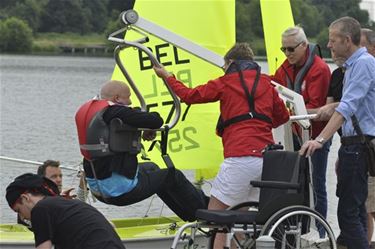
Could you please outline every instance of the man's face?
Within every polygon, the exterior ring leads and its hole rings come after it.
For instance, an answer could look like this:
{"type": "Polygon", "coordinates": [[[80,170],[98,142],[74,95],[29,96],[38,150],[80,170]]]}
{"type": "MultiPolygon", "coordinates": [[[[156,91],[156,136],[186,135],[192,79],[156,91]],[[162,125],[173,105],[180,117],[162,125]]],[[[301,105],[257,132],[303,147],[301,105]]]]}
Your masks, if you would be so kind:
{"type": "Polygon", "coordinates": [[[362,47],[366,47],[366,49],[368,45],[369,45],[367,41],[366,36],[362,34],[361,36],[360,43],[361,48],[362,47]]]}
{"type": "Polygon", "coordinates": [[[296,42],[296,38],[297,37],[293,36],[282,37],[282,49],[288,60],[290,64],[300,66],[304,63],[305,53],[306,55],[307,44],[304,42],[296,42]]]}
{"type": "Polygon", "coordinates": [[[122,104],[127,106],[131,105],[130,92],[128,91],[122,91],[120,95],[118,95],[118,101],[116,101],[122,104]]]}
{"type": "Polygon", "coordinates": [[[125,86],[122,86],[118,94],[114,97],[115,102],[121,104],[128,106],[132,104],[131,99],[130,100],[131,93],[129,87],[124,85],[125,86]]]}
{"type": "Polygon", "coordinates": [[[350,46],[348,39],[342,36],[337,28],[333,27],[329,29],[329,40],[327,46],[331,51],[331,54],[335,56],[335,58],[345,58],[345,60],[349,58],[349,44],[350,46]]]}
{"type": "Polygon", "coordinates": [[[26,193],[24,194],[22,194],[16,202],[13,207],[12,207],[15,212],[18,213],[21,219],[24,220],[24,219],[29,220],[31,219],[31,209],[36,205],[32,203],[30,199],[30,194],[26,193]]]}
{"type": "Polygon", "coordinates": [[[45,177],[51,180],[57,185],[60,192],[62,191],[62,173],[60,168],[58,167],[47,166],[45,172],[45,177]]]}
{"type": "Polygon", "coordinates": [[[361,36],[360,45],[360,46],[365,47],[366,47],[367,51],[374,56],[375,56],[375,45],[371,45],[367,40],[366,36],[362,34],[361,36]]]}

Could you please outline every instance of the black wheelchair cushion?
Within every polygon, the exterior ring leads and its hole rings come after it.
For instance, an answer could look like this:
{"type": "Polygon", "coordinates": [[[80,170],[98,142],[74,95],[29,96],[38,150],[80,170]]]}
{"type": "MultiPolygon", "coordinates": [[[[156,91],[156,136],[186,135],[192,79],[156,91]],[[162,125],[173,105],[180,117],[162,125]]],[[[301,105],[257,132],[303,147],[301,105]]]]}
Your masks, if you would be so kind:
{"type": "Polygon", "coordinates": [[[221,225],[246,224],[250,224],[254,222],[258,212],[256,211],[234,210],[214,210],[198,209],[196,213],[196,217],[198,220],[202,220],[206,222],[221,225]]]}

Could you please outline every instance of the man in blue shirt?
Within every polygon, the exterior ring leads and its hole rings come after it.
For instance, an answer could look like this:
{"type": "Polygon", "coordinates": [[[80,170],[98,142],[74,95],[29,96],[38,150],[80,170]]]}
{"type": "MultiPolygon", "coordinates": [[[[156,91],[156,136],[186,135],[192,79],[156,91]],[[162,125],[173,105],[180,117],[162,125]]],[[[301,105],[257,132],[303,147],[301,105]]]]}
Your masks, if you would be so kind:
{"type": "MultiPolygon", "coordinates": [[[[367,226],[368,228],[368,238],[370,246],[371,244],[371,240],[373,236],[374,229],[375,211],[375,176],[369,176],[368,181],[368,195],[366,203],[366,208],[368,216],[367,220],[368,224],[367,226]]],[[[368,52],[369,53],[375,57],[375,31],[369,29],[363,28],[361,30],[361,46],[366,47],[366,48],[368,52]]]]}
{"type": "Polygon", "coordinates": [[[341,232],[340,238],[346,245],[350,249],[368,249],[365,202],[367,197],[367,168],[364,151],[358,135],[353,126],[351,118],[354,114],[358,120],[360,127],[364,135],[375,138],[375,58],[367,52],[366,48],[360,48],[361,28],[357,20],[350,17],[343,17],[332,22],[329,28],[329,41],[327,47],[336,55],[346,59],[344,64],[345,72],[343,91],[343,95],[327,125],[316,139],[308,141],[301,147],[300,154],[310,156],[316,149],[320,149],[327,140],[341,127],[343,134],[341,140],[342,144],[339,151],[339,158],[337,172],[338,177],[337,194],[339,198],[338,207],[338,220],[341,232]]]}

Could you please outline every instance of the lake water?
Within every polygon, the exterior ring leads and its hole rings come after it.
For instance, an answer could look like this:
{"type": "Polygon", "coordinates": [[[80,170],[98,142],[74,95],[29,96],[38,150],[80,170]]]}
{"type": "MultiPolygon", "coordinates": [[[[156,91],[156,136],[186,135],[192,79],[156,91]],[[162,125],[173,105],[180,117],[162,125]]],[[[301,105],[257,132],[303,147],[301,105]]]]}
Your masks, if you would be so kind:
{"type": "MultiPolygon", "coordinates": [[[[0,117],[0,138],[1,142],[0,155],[10,157],[35,161],[43,161],[47,159],[61,160],[62,165],[78,169],[81,160],[76,135],[74,116],[77,109],[82,103],[96,95],[101,85],[110,78],[115,64],[114,59],[110,58],[48,56],[28,56],[0,55],[0,84],[1,88],[0,117]]],[[[172,212],[166,208],[159,199],[155,197],[131,206],[119,207],[105,205],[90,198],[89,201],[109,218],[138,217],[146,215],[153,216],[168,215],[172,212]]],[[[16,222],[16,215],[8,206],[5,199],[5,187],[17,176],[26,172],[35,172],[37,166],[0,160],[0,223],[16,222]]],[[[334,172],[334,168],[339,142],[335,136],[329,159],[329,165],[327,170],[329,211],[328,219],[337,234],[338,229],[336,216],[337,200],[335,194],[336,178],[334,172]]],[[[64,178],[64,186],[78,186],[77,171],[63,170],[64,178]]],[[[266,63],[260,63],[263,71],[267,72],[268,68],[266,63]]],[[[208,194],[209,184],[203,187],[208,194]]],[[[192,179],[192,172],[185,173],[192,179]]]]}

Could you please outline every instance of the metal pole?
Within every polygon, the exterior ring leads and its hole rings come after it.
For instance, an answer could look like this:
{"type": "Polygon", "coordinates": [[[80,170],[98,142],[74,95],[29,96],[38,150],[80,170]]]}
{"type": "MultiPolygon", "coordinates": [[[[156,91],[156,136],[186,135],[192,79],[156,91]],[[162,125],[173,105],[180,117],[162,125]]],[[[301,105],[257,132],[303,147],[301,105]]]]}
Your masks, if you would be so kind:
{"type": "MultiPolygon", "coordinates": [[[[15,158],[8,157],[2,156],[0,156],[0,159],[3,160],[16,162],[21,163],[36,165],[42,165],[43,163],[41,162],[28,160],[15,158]]],[[[75,171],[76,171],[80,170],[78,168],[74,168],[71,166],[66,166],[60,165],[59,167],[63,169],[75,171]]]]}

